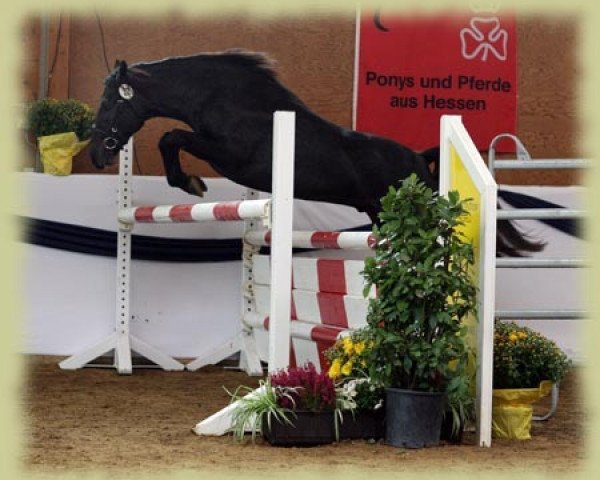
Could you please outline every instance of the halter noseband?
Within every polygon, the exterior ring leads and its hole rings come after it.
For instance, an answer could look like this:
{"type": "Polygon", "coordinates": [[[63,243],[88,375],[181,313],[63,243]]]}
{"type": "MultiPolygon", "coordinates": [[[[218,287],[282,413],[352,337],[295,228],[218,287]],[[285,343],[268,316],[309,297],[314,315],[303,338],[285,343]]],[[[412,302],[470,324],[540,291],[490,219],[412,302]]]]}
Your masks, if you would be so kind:
{"type": "MultiPolygon", "coordinates": [[[[103,144],[105,149],[110,151],[114,150],[118,147],[119,143],[119,142],[116,138],[111,136],[108,136],[103,139],[103,144]]],[[[116,132],[118,130],[115,128],[111,129],[116,132]]]]}

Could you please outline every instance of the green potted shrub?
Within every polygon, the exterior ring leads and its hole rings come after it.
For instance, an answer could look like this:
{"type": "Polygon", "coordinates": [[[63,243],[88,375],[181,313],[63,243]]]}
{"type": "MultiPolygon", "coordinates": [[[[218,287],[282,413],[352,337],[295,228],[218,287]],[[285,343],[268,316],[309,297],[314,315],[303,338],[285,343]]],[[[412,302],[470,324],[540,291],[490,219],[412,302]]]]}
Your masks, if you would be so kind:
{"type": "Polygon", "coordinates": [[[383,388],[372,381],[368,374],[368,365],[367,361],[371,344],[369,328],[362,328],[354,331],[336,341],[333,346],[324,353],[330,364],[327,375],[336,382],[336,392],[338,407],[342,413],[343,420],[339,427],[339,439],[378,439],[383,438],[385,431],[384,393],[383,388]]]}
{"type": "Polygon", "coordinates": [[[530,328],[518,325],[514,322],[498,322],[495,327],[494,340],[494,353],[492,431],[495,437],[522,440],[531,439],[530,433],[533,409],[532,404],[550,392],[553,384],[558,384],[569,370],[571,362],[556,343],[530,328]]]}
{"type": "Polygon", "coordinates": [[[339,438],[339,424],[343,420],[337,402],[335,385],[326,372],[319,372],[311,362],[301,367],[284,369],[271,373],[257,392],[242,397],[239,391],[249,391],[248,387],[241,387],[232,395],[232,399],[238,401],[232,416],[234,438],[242,439],[247,430],[251,430],[253,441],[259,432],[271,445],[282,446],[308,446],[331,443],[339,438]]]}
{"type": "Polygon", "coordinates": [[[89,143],[94,119],[94,113],[90,107],[76,99],[60,100],[46,98],[29,103],[27,111],[27,127],[31,134],[37,138],[39,152],[45,173],[56,175],[67,175],[71,173],[73,157],[78,153],[89,143]]]}
{"type": "Polygon", "coordinates": [[[438,196],[413,175],[403,181],[399,188],[390,187],[388,194],[382,200],[382,209],[379,215],[381,226],[375,226],[373,232],[377,239],[374,256],[366,259],[364,273],[367,283],[364,295],[375,284],[378,298],[371,299],[367,319],[373,338],[369,359],[369,375],[373,381],[386,387],[386,443],[400,447],[418,448],[439,443],[441,423],[446,400],[445,395],[452,379],[461,373],[467,360],[465,338],[466,330],[461,321],[476,310],[476,289],[472,280],[471,269],[474,262],[473,247],[459,232],[467,211],[457,192],[450,192],[447,198],[438,196]]]}

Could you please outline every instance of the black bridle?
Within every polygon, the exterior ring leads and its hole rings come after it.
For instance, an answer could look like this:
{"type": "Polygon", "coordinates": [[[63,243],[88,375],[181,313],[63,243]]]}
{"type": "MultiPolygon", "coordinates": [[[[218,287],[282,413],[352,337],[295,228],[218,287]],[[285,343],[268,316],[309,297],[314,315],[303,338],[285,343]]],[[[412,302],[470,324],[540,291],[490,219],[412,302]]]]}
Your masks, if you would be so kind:
{"type": "Polygon", "coordinates": [[[112,134],[105,130],[98,128],[94,123],[92,130],[99,133],[104,136],[102,142],[103,140],[103,145],[104,149],[108,151],[112,151],[118,148],[120,144],[125,143],[119,141],[119,139],[114,135],[118,134],[118,129],[115,127],[111,127],[112,134]]]}
{"type": "Polygon", "coordinates": [[[113,117],[113,126],[110,127],[110,131],[103,130],[95,125],[92,126],[92,130],[99,133],[103,136],[103,141],[102,139],[104,149],[108,151],[113,151],[125,144],[128,139],[119,138],[120,136],[118,128],[114,124],[116,119],[119,115],[119,108],[123,105],[128,105],[129,107],[128,112],[137,120],[143,119],[137,112],[131,101],[134,96],[134,92],[131,86],[125,84],[121,84],[118,89],[120,97],[117,101],[113,117]]]}

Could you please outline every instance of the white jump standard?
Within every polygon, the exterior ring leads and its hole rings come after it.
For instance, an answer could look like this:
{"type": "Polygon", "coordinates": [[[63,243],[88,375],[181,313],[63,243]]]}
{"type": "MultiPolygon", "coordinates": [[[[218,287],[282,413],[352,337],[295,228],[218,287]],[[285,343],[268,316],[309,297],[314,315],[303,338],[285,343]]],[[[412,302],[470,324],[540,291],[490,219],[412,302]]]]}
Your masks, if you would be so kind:
{"type": "MultiPolygon", "coordinates": [[[[130,333],[130,303],[131,225],[119,221],[119,231],[117,237],[116,289],[116,304],[115,327],[114,332],[105,339],[81,352],[74,355],[59,363],[60,368],[69,370],[92,366],[91,362],[98,357],[108,353],[114,351],[113,367],[121,374],[131,374],[133,369],[131,351],[134,351],[166,370],[184,370],[184,365],[176,360],[130,333]]],[[[128,143],[120,153],[118,205],[119,212],[130,208],[132,193],[131,184],[133,151],[131,138],[128,143]]]]}

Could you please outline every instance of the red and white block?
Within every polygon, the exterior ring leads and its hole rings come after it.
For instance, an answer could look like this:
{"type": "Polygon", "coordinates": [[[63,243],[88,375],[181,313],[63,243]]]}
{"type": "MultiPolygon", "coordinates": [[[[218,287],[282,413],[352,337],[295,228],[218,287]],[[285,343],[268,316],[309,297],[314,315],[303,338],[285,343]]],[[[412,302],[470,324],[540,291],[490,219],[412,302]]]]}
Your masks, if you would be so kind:
{"type": "MultiPolygon", "coordinates": [[[[292,261],[292,288],[316,292],[337,293],[362,297],[365,284],[364,279],[361,273],[364,269],[364,262],[360,260],[328,259],[324,258],[294,257],[292,261]]],[[[266,255],[253,255],[253,269],[254,283],[264,285],[270,285],[270,257],[266,255]]],[[[373,286],[366,297],[371,298],[375,296],[375,289],[373,286]]]]}
{"type": "MultiPolygon", "coordinates": [[[[362,296],[364,281],[360,273],[364,267],[364,262],[352,260],[294,257],[293,262],[293,276],[291,334],[292,339],[290,365],[303,364],[310,361],[320,368],[328,368],[328,363],[323,352],[334,344],[336,339],[349,333],[354,329],[365,326],[369,299],[362,296]]],[[[244,318],[247,324],[259,330],[268,330],[268,319],[271,291],[269,283],[269,256],[257,255],[254,259],[253,271],[254,277],[253,287],[256,311],[244,318]]],[[[369,297],[374,297],[374,287],[369,293],[369,297]]]]}
{"type": "Polygon", "coordinates": [[[118,220],[126,224],[143,223],[169,223],[215,221],[231,221],[266,218],[270,212],[270,199],[240,201],[174,205],[142,206],[119,210],[118,220]]]}

